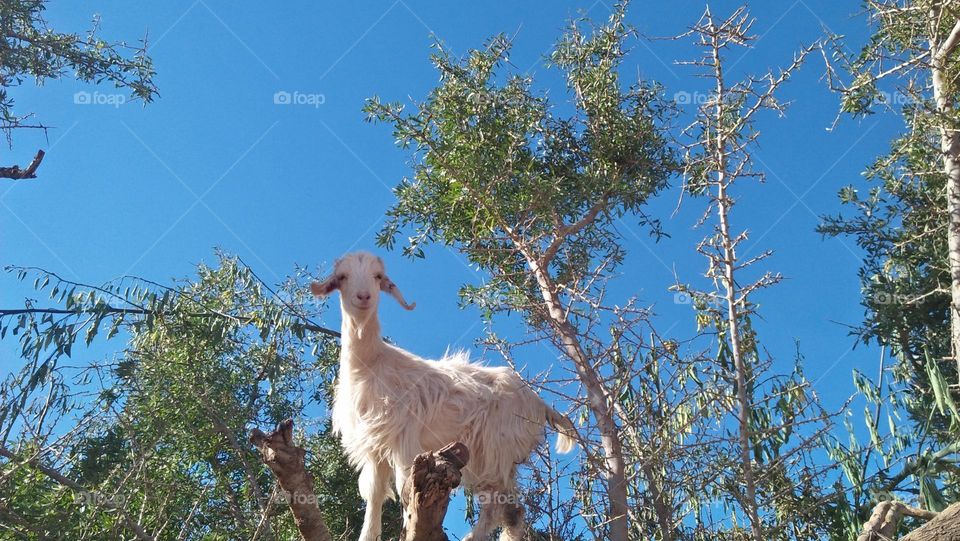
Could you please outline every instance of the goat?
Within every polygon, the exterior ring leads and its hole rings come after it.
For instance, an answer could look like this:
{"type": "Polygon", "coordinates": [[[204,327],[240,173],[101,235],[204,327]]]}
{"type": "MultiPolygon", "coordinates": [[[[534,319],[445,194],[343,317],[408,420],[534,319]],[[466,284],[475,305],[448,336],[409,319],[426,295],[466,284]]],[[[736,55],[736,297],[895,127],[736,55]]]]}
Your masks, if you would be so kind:
{"type": "Polygon", "coordinates": [[[466,352],[448,354],[438,361],[428,361],[382,340],[378,315],[379,290],[391,295],[407,310],[415,309],[386,274],[382,259],[364,251],[345,255],[336,262],[332,275],[310,285],[312,293],[320,299],[339,289],[342,318],[340,365],[332,412],[333,430],[338,434],[351,464],[360,470],[359,490],[367,505],[359,541],[378,541],[381,531],[381,514],[383,501],[394,496],[391,479],[401,500],[405,497],[402,488],[417,453],[436,450],[453,441],[463,442],[470,450],[470,462],[463,470],[463,484],[474,491],[481,508],[478,523],[464,541],[486,541],[497,526],[502,526],[501,541],[520,541],[524,530],[523,509],[516,492],[516,465],[525,461],[544,437],[544,427],[548,424],[558,431],[557,450],[562,453],[572,451],[577,433],[572,422],[545,403],[513,370],[505,367],[489,367],[469,362],[466,352]]]}

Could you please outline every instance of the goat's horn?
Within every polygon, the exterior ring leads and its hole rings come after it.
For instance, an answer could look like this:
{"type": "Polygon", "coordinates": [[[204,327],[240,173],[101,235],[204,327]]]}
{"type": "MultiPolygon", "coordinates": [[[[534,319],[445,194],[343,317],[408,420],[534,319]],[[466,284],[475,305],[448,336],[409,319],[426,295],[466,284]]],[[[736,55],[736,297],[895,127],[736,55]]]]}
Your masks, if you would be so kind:
{"type": "Polygon", "coordinates": [[[412,310],[416,307],[416,303],[407,303],[399,289],[389,278],[384,277],[382,284],[381,289],[397,300],[397,302],[407,310],[412,310]]]}

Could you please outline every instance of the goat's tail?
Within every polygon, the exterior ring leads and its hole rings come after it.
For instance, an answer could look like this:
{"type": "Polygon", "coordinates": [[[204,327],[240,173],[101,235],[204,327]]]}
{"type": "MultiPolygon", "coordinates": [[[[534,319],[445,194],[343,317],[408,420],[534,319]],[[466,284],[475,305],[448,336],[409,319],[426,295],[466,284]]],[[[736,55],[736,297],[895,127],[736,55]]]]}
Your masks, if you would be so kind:
{"type": "Polygon", "coordinates": [[[555,447],[557,451],[562,454],[571,452],[577,444],[577,440],[578,434],[572,421],[549,406],[547,406],[547,422],[557,431],[558,435],[555,447]]]}

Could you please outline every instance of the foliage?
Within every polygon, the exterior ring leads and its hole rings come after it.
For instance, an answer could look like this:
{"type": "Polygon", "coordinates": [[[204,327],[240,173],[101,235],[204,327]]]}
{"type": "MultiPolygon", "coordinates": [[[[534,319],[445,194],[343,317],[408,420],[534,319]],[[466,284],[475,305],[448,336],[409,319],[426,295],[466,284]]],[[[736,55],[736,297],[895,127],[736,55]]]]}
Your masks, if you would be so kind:
{"type": "Polygon", "coordinates": [[[828,63],[830,82],[842,94],[841,111],[858,117],[882,110],[898,113],[906,129],[891,142],[889,152],[877,158],[865,171],[866,186],[845,186],[838,195],[847,212],[825,217],[819,229],[825,236],[851,236],[865,253],[860,272],[865,321],[853,331],[861,342],[878,344],[893,355],[890,363],[884,354],[876,380],[855,373],[856,386],[867,402],[864,421],[871,441],[861,443],[851,435],[849,442],[835,442],[830,455],[843,466],[849,488],[835,536],[842,539],[866,520],[875,501],[889,499],[917,500],[920,507],[935,510],[958,498],[956,459],[960,419],[955,411],[960,395],[956,384],[958,375],[951,351],[951,280],[948,250],[947,180],[941,148],[943,130],[952,131],[957,122],[957,89],[955,83],[941,89],[943,102],[937,104],[933,73],[941,68],[949,81],[955,81],[960,69],[955,48],[942,58],[931,59],[931,48],[947,42],[960,13],[955,2],[924,0],[897,2],[865,1],[873,35],[856,55],[847,55],[841,38],[833,37],[828,63]]]}
{"type": "Polygon", "coordinates": [[[2,0],[0,4],[0,24],[4,36],[0,43],[0,130],[4,130],[9,138],[11,129],[24,126],[24,121],[31,115],[14,113],[14,99],[8,92],[32,77],[39,85],[49,79],[59,79],[69,72],[80,81],[99,83],[108,82],[132,92],[133,96],[149,103],[158,92],[153,82],[154,70],[145,39],[139,46],[131,46],[123,42],[109,42],[97,36],[98,20],[85,35],[58,32],[50,28],[43,16],[47,6],[47,0],[2,0]]]}
{"type": "MultiPolygon", "coordinates": [[[[596,221],[585,225],[553,263],[559,276],[570,285],[589,273],[587,268],[595,254],[615,255],[619,250],[619,241],[609,230],[617,218],[640,211],[647,198],[664,187],[673,162],[657,124],[665,113],[658,87],[641,82],[622,92],[616,69],[623,56],[622,43],[629,33],[621,12],[588,39],[574,25],[551,54],[551,64],[562,70],[579,109],[573,117],[558,118],[548,98],[533,91],[531,78],[520,75],[505,76],[500,84],[497,69],[509,60],[510,43],[505,36],[496,36],[482,49],[472,51],[460,62],[439,43],[432,58],[442,82],[411,115],[402,104],[370,99],[366,108],[370,119],[392,123],[399,146],[416,150],[418,157],[413,178],[404,180],[396,189],[397,203],[388,213],[390,220],[378,236],[381,244],[392,246],[400,229],[410,226],[415,230],[404,253],[422,255],[421,245],[434,241],[450,245],[463,243],[471,260],[487,270],[515,266],[516,250],[509,247],[511,230],[532,241],[547,241],[561,224],[573,222],[601,201],[605,203],[596,221]]],[[[492,288],[503,288],[508,295],[522,291],[522,276],[499,272],[492,288]]]]}

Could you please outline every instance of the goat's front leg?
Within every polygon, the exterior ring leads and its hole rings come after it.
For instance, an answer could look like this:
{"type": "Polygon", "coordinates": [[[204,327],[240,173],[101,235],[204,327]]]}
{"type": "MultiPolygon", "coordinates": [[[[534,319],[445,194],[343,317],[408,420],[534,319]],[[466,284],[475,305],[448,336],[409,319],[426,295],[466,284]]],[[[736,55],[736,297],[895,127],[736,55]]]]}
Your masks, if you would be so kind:
{"type": "Polygon", "coordinates": [[[366,502],[364,521],[359,540],[364,541],[379,541],[381,533],[382,521],[382,507],[390,489],[390,477],[391,469],[387,463],[366,462],[363,467],[359,477],[359,490],[361,495],[366,502]]]}
{"type": "Polygon", "coordinates": [[[403,511],[404,526],[406,526],[407,514],[407,509],[409,502],[408,496],[404,490],[406,481],[410,474],[412,467],[397,466],[393,471],[396,494],[398,494],[398,500],[404,512],[403,511]]]}

